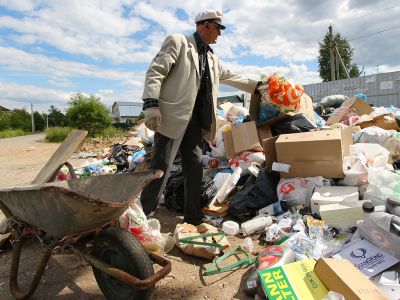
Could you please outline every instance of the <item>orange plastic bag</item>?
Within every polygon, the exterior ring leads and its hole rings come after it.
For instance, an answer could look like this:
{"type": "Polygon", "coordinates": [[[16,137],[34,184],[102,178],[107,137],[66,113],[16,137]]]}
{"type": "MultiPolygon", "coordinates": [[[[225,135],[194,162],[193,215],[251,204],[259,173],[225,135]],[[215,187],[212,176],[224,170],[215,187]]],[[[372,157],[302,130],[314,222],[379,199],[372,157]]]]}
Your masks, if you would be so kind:
{"type": "Polygon", "coordinates": [[[264,82],[268,85],[268,89],[260,90],[261,94],[261,100],[271,104],[277,107],[280,112],[284,113],[294,111],[298,108],[302,94],[304,93],[304,89],[298,84],[294,84],[289,81],[284,77],[277,74],[273,74],[264,82]]]}

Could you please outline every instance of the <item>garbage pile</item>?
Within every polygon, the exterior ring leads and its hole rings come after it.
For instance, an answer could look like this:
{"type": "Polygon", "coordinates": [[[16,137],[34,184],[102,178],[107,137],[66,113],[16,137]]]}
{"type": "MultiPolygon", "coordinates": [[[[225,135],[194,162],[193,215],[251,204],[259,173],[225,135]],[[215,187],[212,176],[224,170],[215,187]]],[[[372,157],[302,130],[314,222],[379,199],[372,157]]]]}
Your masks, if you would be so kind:
{"type": "MultiPolygon", "coordinates": [[[[400,299],[399,271],[400,267],[400,134],[399,120],[400,109],[393,107],[370,107],[365,95],[359,94],[349,98],[334,94],[314,106],[311,99],[301,87],[274,73],[265,79],[259,95],[253,93],[249,109],[228,103],[219,104],[216,139],[210,143],[205,143],[203,153],[204,176],[202,190],[203,211],[209,221],[196,227],[189,224],[178,224],[173,235],[174,244],[185,253],[211,260],[201,275],[210,276],[240,267],[251,266],[252,271],[246,280],[246,294],[267,299],[400,299]],[[240,247],[231,249],[229,240],[233,235],[243,240],[240,247]],[[231,265],[224,264],[224,260],[235,255],[240,258],[231,265]]],[[[137,170],[150,159],[153,133],[142,124],[137,129],[138,137],[146,146],[139,150],[115,144],[108,157],[85,165],[79,176],[137,170]]],[[[183,211],[183,177],[178,157],[174,163],[164,194],[165,204],[170,211],[183,211]]],[[[142,223],[134,222],[136,212],[130,212],[130,216],[124,218],[123,226],[145,241],[152,234],[161,246],[168,240],[171,249],[171,237],[160,235],[160,225],[137,212],[142,223]]]]}

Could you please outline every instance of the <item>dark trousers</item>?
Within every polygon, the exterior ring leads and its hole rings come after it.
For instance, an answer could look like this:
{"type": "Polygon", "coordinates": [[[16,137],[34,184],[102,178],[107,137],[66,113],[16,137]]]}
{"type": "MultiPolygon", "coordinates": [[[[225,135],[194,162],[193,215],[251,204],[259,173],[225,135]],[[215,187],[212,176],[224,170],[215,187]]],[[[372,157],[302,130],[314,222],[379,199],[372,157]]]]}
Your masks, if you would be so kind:
{"type": "MultiPolygon", "coordinates": [[[[179,152],[182,159],[182,168],[184,176],[184,193],[185,197],[184,210],[184,221],[190,223],[200,221],[203,216],[201,209],[201,186],[203,174],[202,157],[202,136],[200,124],[196,118],[192,118],[189,123],[179,148],[179,152]]],[[[154,138],[154,152],[153,157],[150,163],[150,168],[156,170],[162,170],[166,172],[170,159],[173,142],[174,140],[156,132],[154,138]]],[[[141,194],[141,202],[145,214],[148,214],[156,209],[158,202],[157,198],[164,179],[165,174],[162,178],[154,180],[147,185],[143,190],[141,194]]]]}

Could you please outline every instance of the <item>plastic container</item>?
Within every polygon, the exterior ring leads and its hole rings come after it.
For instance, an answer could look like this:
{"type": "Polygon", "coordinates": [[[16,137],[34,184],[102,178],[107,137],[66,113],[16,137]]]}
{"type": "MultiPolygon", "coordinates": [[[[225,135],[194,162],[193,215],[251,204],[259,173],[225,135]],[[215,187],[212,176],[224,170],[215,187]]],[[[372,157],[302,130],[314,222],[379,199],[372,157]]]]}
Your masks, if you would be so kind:
{"type": "Polygon", "coordinates": [[[230,235],[235,235],[239,233],[239,224],[233,221],[227,221],[222,224],[222,229],[225,234],[230,235]]]}
{"type": "Polygon", "coordinates": [[[241,224],[241,228],[242,230],[243,236],[246,236],[251,234],[272,224],[272,220],[271,216],[262,216],[260,217],[256,217],[241,224]]]}

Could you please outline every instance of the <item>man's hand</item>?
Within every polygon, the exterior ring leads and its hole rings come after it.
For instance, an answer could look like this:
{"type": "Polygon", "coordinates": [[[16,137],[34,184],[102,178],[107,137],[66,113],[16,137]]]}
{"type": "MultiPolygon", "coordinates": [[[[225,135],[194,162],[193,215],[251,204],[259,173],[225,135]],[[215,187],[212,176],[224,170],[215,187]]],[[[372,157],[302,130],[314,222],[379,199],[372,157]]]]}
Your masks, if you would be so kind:
{"type": "Polygon", "coordinates": [[[154,107],[144,110],[144,118],[145,126],[151,130],[155,131],[155,132],[159,131],[161,123],[161,115],[160,111],[158,107],[154,107]]]}

